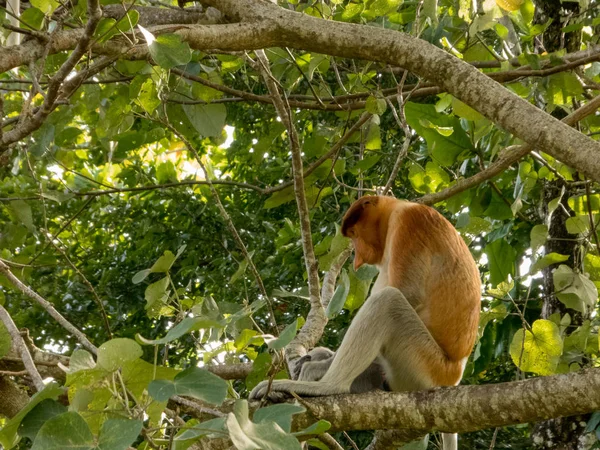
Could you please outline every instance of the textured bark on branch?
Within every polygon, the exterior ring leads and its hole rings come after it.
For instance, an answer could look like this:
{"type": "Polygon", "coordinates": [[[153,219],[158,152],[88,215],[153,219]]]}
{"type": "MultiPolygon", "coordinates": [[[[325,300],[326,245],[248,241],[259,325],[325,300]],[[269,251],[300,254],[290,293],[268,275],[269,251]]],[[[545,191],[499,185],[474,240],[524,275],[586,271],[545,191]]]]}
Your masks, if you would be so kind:
{"type": "MultiPolygon", "coordinates": [[[[412,440],[432,431],[455,432],[461,433],[514,424],[527,423],[558,417],[582,414],[600,409],[600,369],[588,369],[568,374],[533,378],[522,381],[485,385],[462,386],[407,393],[395,393],[379,391],[354,395],[350,394],[315,398],[302,398],[302,404],[309,410],[305,413],[294,416],[293,429],[302,429],[313,423],[317,418],[332,422],[330,432],[356,430],[391,429],[405,430],[402,437],[406,441],[412,440]]],[[[230,412],[234,404],[230,401],[223,405],[221,412],[230,412]]],[[[183,411],[195,417],[194,411],[183,407],[183,411]]],[[[250,408],[255,409],[260,405],[256,401],[250,408]]]]}

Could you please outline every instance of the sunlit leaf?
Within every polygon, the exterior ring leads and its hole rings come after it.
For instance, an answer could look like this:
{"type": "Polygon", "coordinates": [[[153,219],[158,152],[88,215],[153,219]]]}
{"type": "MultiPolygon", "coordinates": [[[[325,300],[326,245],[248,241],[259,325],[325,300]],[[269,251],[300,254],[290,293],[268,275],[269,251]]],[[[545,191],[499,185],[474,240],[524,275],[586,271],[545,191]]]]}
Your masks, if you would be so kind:
{"type": "Polygon", "coordinates": [[[534,322],[532,327],[532,331],[520,329],[516,332],[511,343],[510,350],[511,357],[514,363],[524,372],[532,372],[541,375],[550,375],[554,373],[563,350],[563,342],[560,336],[558,326],[554,323],[548,320],[541,319],[534,322]]]}

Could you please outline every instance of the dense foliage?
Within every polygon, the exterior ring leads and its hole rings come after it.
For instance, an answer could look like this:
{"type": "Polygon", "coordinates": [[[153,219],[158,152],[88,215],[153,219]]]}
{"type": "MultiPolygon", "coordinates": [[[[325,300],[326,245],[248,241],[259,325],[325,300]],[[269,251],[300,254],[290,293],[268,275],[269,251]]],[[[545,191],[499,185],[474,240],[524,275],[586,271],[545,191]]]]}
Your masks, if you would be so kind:
{"type": "MultiPolygon", "coordinates": [[[[79,448],[187,448],[203,436],[231,437],[238,448],[301,448],[290,432],[291,415],[302,409],[288,405],[262,408],[250,423],[245,402],[237,401],[234,413],[197,426],[199,420],[163,415],[170,396],[187,395],[217,406],[226,398],[241,398],[271,371],[272,351],[281,351],[304,322],[309,309],[306,271],[292,179],[291,155],[287,131],[273,108],[254,54],[194,50],[176,34],[157,34],[147,24],[137,27],[142,15],[132,7],[123,19],[101,18],[93,38],[100,43],[146,38],[152,59],[134,60],[123,55],[87,78],[34,131],[0,154],[0,258],[19,279],[47,300],[99,348],[97,359],[79,345],[77,339],[5,277],[0,274],[0,302],[38,348],[72,357],[66,376],[36,395],[19,415],[4,420],[0,445],[39,449],[66,448],[68,439],[79,448]],[[199,367],[255,362],[246,378],[227,382],[199,367]],[[259,273],[268,298],[263,293],[206,180],[207,174],[259,273]],[[69,410],[56,400],[63,391],[58,384],[68,387],[69,410]],[[185,146],[185,137],[197,154],[185,146]]],[[[600,212],[599,186],[539,149],[533,151],[502,173],[434,205],[457,227],[479,265],[483,292],[479,340],[467,366],[462,383],[482,384],[569,372],[596,365],[599,354],[596,313],[600,272],[597,225],[600,212]]],[[[416,201],[486,169],[508,147],[522,142],[457,99],[398,67],[289,49],[266,49],[273,75],[287,96],[301,141],[304,167],[314,169],[305,179],[314,246],[322,277],[349,244],[338,231],[342,213],[359,195],[382,191],[389,179],[393,196],[416,201]],[[359,119],[365,123],[332,153],[331,149],[359,119]]],[[[600,91],[600,14],[597,1],[579,2],[575,13],[540,20],[532,0],[461,1],[339,0],[307,2],[289,0],[281,6],[325,19],[393,29],[421,38],[470,63],[548,113],[562,119],[600,91]],[[586,49],[596,52],[594,59],[574,53],[586,49]],[[558,27],[558,42],[548,35],[558,27]]],[[[4,134],[45,101],[41,94],[70,53],[47,54],[38,64],[0,73],[4,134]]],[[[351,319],[366,298],[376,269],[353,270],[348,262],[341,273],[322,344],[335,349],[351,319]]],[[[22,7],[23,25],[40,34],[87,21],[86,4],[38,0],[22,7]]],[[[529,448],[529,426],[462,435],[462,448],[488,448],[493,438],[497,448],[529,448]]],[[[592,114],[577,123],[579,131],[593,137],[600,135],[600,116],[592,114]]],[[[0,322],[0,358],[9,354],[11,339],[0,322]]],[[[91,54],[80,61],[73,74],[98,61],[91,54]]],[[[369,443],[370,433],[351,434],[361,448],[369,443]]],[[[26,375],[12,377],[33,391],[26,375]]],[[[284,366],[274,364],[276,376],[287,377],[284,366]]],[[[335,434],[342,445],[351,448],[347,437],[335,434]]],[[[162,2],[139,0],[136,6],[155,5],[162,2]]],[[[598,421],[594,415],[586,431],[594,431],[598,421]]]]}

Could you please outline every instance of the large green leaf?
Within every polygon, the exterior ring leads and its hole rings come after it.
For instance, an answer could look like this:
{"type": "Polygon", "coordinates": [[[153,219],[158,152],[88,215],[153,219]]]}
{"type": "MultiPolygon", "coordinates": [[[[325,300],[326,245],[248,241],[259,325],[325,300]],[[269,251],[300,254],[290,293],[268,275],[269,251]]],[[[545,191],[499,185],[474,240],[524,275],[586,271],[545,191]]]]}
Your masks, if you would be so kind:
{"type": "Polygon", "coordinates": [[[109,341],[100,346],[98,350],[97,359],[98,366],[108,371],[114,371],[122,367],[125,363],[136,360],[142,356],[143,352],[139,344],[132,339],[122,338],[117,338],[109,341]]]}
{"type": "Polygon", "coordinates": [[[460,154],[465,151],[471,152],[473,149],[472,143],[465,132],[462,128],[459,121],[456,117],[450,116],[437,112],[434,105],[407,102],[405,106],[405,113],[408,124],[421,136],[427,141],[428,148],[433,159],[443,165],[452,165],[457,159],[460,154]]]}
{"type": "Polygon", "coordinates": [[[192,331],[201,329],[218,328],[223,328],[224,324],[220,322],[200,317],[186,317],[178,324],[169,330],[165,337],[154,340],[149,340],[143,337],[139,334],[136,335],[136,340],[144,345],[154,345],[165,344],[174,340],[192,331]]]}
{"type": "Polygon", "coordinates": [[[238,450],[254,450],[258,449],[267,450],[301,450],[301,445],[295,437],[287,433],[276,423],[272,421],[255,424],[249,420],[248,413],[248,404],[246,400],[237,400],[234,408],[234,412],[230,413],[227,418],[227,425],[231,439],[238,450]]]}
{"type": "Polygon", "coordinates": [[[198,104],[186,104],[182,106],[190,122],[199,134],[205,137],[220,136],[225,125],[226,121],[227,111],[225,105],[221,104],[210,104],[206,105],[198,104]]]}
{"type": "Polygon", "coordinates": [[[57,415],[67,412],[67,408],[63,405],[52,399],[45,399],[38,404],[25,416],[20,425],[18,430],[18,434],[23,437],[27,437],[33,442],[38,432],[45,422],[57,415]]]}
{"type": "Polygon", "coordinates": [[[327,317],[331,319],[337,315],[342,309],[346,301],[350,288],[350,280],[347,271],[343,270],[341,273],[339,278],[340,282],[337,287],[332,298],[327,306],[326,313],[327,317]]]}
{"type": "Polygon", "coordinates": [[[219,406],[225,399],[227,392],[227,383],[222,379],[206,370],[196,367],[192,367],[178,374],[172,382],[168,380],[156,380],[151,382],[148,389],[151,396],[159,401],[165,401],[174,395],[184,395],[199,399],[219,406]]]}
{"type": "Polygon", "coordinates": [[[296,335],[297,330],[298,326],[298,320],[296,319],[293,323],[289,324],[280,334],[278,338],[267,340],[266,341],[268,345],[271,349],[280,350],[284,348],[293,340],[296,335]]]}
{"type": "Polygon", "coordinates": [[[191,59],[192,53],[188,43],[182,41],[181,36],[174,34],[163,34],[156,37],[140,25],[138,26],[145,38],[151,55],[156,63],[163,68],[168,69],[187,64],[191,59]]]}
{"type": "Polygon", "coordinates": [[[558,326],[553,322],[549,320],[539,319],[534,322],[531,331],[520,329],[516,332],[511,343],[510,350],[510,354],[513,361],[523,372],[532,372],[541,375],[549,375],[554,374],[563,350],[563,344],[558,326]]]}
{"type": "Polygon", "coordinates": [[[91,450],[95,447],[94,438],[89,427],[81,415],[75,412],[66,412],[50,419],[41,427],[33,444],[32,450],[91,450]]]}
{"type": "Polygon", "coordinates": [[[142,429],[143,423],[139,420],[117,419],[108,419],[103,423],[98,440],[96,450],[125,450],[136,441],[142,429]]]}
{"type": "Polygon", "coordinates": [[[586,275],[579,273],[573,271],[569,266],[562,265],[553,272],[553,278],[555,289],[555,294],[558,299],[568,307],[582,313],[586,311],[586,307],[593,307],[596,303],[598,299],[598,290],[594,283],[586,275]]]}
{"type": "Polygon", "coordinates": [[[516,250],[503,239],[498,239],[485,247],[485,252],[488,258],[488,265],[490,273],[490,281],[494,287],[495,286],[504,281],[506,281],[509,275],[514,276],[514,270],[516,261],[516,250]]]}

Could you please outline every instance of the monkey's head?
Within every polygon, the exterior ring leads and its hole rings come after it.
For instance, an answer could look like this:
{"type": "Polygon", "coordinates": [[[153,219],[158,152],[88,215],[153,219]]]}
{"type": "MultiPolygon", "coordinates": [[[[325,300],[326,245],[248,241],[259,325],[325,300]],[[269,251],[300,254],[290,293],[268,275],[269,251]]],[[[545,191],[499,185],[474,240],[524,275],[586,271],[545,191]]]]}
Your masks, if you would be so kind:
{"type": "Polygon", "coordinates": [[[359,199],[352,204],[344,216],[342,223],[342,234],[346,237],[352,239],[355,251],[354,266],[355,270],[365,263],[370,264],[376,264],[380,263],[383,256],[385,244],[385,237],[387,230],[387,222],[392,204],[398,201],[390,197],[376,196],[366,196],[359,199]]]}

